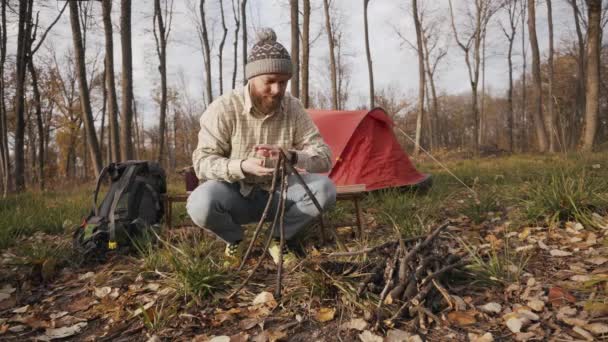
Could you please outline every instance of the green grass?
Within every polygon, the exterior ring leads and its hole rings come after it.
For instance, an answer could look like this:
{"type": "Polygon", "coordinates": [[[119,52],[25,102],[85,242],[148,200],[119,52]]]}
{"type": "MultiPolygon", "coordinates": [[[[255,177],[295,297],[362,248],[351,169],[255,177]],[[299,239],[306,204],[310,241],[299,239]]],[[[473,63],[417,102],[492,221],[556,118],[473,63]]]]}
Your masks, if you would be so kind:
{"type": "Polygon", "coordinates": [[[38,231],[54,234],[59,234],[69,231],[79,224],[91,208],[91,198],[92,188],[84,187],[64,191],[58,190],[47,192],[28,192],[16,195],[11,195],[7,198],[0,200],[0,249],[10,246],[21,236],[28,236],[38,231]]]}

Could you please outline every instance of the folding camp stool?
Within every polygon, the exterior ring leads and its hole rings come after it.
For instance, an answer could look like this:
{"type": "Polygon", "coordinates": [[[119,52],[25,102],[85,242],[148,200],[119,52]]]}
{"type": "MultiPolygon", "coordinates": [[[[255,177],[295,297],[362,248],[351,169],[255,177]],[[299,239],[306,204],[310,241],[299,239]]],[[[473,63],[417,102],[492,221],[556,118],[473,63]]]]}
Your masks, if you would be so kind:
{"type": "MultiPolygon", "coordinates": [[[[345,201],[349,200],[353,201],[355,209],[355,222],[340,222],[332,224],[333,228],[348,226],[353,226],[357,228],[357,237],[361,239],[364,226],[362,211],[361,207],[360,202],[365,196],[366,192],[366,188],[364,184],[357,184],[353,185],[337,186],[336,188],[337,192],[336,201],[345,201]]],[[[322,241],[325,242],[325,232],[322,227],[321,235],[322,241]]]]}

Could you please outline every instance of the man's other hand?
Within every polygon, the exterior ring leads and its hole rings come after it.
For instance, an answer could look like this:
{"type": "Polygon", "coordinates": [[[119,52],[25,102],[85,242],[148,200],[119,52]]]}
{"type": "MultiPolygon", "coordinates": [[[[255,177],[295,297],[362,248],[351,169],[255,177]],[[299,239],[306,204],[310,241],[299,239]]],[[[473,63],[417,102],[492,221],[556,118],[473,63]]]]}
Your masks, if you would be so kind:
{"type": "Polygon", "coordinates": [[[262,177],[263,176],[269,176],[273,174],[274,170],[273,168],[268,168],[263,166],[265,162],[261,159],[255,158],[249,158],[241,161],[241,168],[244,173],[262,177]]]}

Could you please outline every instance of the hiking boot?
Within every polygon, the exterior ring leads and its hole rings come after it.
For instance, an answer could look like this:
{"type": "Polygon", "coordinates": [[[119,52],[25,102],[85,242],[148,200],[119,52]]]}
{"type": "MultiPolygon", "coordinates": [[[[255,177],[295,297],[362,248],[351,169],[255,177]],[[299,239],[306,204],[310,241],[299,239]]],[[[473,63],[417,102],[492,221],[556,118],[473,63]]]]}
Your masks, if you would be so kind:
{"type": "Polygon", "coordinates": [[[225,258],[224,265],[226,267],[239,267],[242,260],[242,249],[240,245],[240,241],[233,243],[227,243],[224,254],[225,254],[225,258]]]}
{"type": "MultiPolygon", "coordinates": [[[[286,269],[290,269],[296,265],[297,259],[296,255],[288,248],[286,243],[285,243],[282,250],[283,258],[283,265],[286,269]]],[[[274,241],[270,246],[268,251],[272,258],[274,262],[278,265],[280,260],[279,259],[280,244],[278,241],[274,241]]]]}

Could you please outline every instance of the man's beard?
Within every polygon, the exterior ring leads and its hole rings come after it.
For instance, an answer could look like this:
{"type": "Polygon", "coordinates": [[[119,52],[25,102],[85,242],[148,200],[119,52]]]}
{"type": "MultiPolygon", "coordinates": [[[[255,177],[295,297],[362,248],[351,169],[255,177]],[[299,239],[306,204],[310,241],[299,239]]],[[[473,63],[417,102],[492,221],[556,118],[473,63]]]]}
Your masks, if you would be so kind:
{"type": "Polygon", "coordinates": [[[279,95],[274,97],[266,97],[260,96],[254,92],[256,90],[252,90],[251,94],[252,100],[256,108],[266,114],[270,113],[274,111],[279,108],[281,101],[283,96],[279,95]]]}

